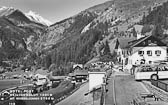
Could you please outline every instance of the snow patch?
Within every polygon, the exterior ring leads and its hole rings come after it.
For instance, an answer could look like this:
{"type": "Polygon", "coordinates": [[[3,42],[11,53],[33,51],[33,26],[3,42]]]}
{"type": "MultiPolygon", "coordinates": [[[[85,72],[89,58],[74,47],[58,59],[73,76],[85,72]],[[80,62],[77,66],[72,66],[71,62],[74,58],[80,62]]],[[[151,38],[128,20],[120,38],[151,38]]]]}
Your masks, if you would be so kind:
{"type": "Polygon", "coordinates": [[[15,8],[11,7],[2,6],[1,8],[0,6],[0,11],[5,10],[15,10],[13,9],[15,8]]]}
{"type": "Polygon", "coordinates": [[[12,7],[7,7],[3,6],[1,7],[0,8],[0,16],[7,16],[14,12],[15,10],[17,10],[12,7]]]}
{"type": "Polygon", "coordinates": [[[88,30],[89,30],[91,23],[90,23],[86,26],[85,26],[81,33],[83,33],[87,31],[88,30]]]}
{"type": "Polygon", "coordinates": [[[36,13],[32,11],[28,11],[30,12],[24,14],[32,21],[40,23],[44,25],[50,26],[52,23],[48,20],[44,19],[43,17],[36,13]]]}
{"type": "Polygon", "coordinates": [[[27,38],[27,40],[24,39],[25,42],[27,46],[27,50],[32,51],[32,46],[31,45],[34,41],[34,37],[35,36],[31,35],[27,38]]]}

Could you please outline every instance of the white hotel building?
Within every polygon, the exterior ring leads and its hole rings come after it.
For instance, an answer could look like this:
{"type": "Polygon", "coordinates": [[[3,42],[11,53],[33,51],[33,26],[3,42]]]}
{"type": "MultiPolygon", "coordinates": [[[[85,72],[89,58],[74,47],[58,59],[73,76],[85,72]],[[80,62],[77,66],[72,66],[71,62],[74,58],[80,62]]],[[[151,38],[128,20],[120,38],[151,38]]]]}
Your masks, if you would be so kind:
{"type": "Polygon", "coordinates": [[[131,65],[148,64],[154,64],[154,62],[162,60],[167,60],[167,48],[166,44],[165,44],[155,37],[151,35],[149,36],[147,36],[131,42],[129,44],[127,54],[128,52],[128,55],[126,59],[127,59],[127,65],[131,65]]]}

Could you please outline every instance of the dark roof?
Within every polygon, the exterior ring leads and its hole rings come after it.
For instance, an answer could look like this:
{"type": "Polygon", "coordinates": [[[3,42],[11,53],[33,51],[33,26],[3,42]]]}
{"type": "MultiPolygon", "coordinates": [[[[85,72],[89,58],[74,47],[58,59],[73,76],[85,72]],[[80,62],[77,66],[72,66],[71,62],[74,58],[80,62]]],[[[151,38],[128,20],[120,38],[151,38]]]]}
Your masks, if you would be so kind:
{"type": "Polygon", "coordinates": [[[129,42],[129,45],[127,47],[131,48],[136,46],[142,42],[150,38],[157,41],[159,43],[157,44],[161,46],[165,46],[167,45],[162,42],[157,38],[152,35],[148,35],[150,36],[146,36],[141,38],[140,39],[129,42]]]}
{"type": "Polygon", "coordinates": [[[74,75],[88,75],[88,71],[86,70],[76,70],[74,73],[74,75]]]}
{"type": "Polygon", "coordinates": [[[68,76],[52,76],[50,74],[48,78],[52,81],[57,80],[62,80],[66,78],[68,76]]]}
{"type": "Polygon", "coordinates": [[[132,41],[128,42],[128,44],[134,44],[140,40],[144,38],[144,37],[139,38],[141,39],[136,39],[132,41]]]}
{"type": "Polygon", "coordinates": [[[135,37],[120,37],[122,38],[117,38],[116,44],[115,48],[118,48],[120,46],[121,49],[127,48],[128,45],[130,41],[132,41],[136,39],[135,37]],[[119,45],[118,46],[118,44],[119,44],[119,45]]]}
{"type": "Polygon", "coordinates": [[[80,68],[81,68],[82,70],[83,66],[82,64],[74,64],[73,67],[73,69],[80,68]]]}
{"type": "Polygon", "coordinates": [[[35,74],[47,75],[51,74],[50,73],[49,74],[47,70],[39,69],[36,71],[35,70],[35,74]]]}
{"type": "Polygon", "coordinates": [[[144,39],[146,37],[142,37],[142,38],[130,41],[131,42],[128,42],[127,48],[130,48],[131,46],[144,39]]]}

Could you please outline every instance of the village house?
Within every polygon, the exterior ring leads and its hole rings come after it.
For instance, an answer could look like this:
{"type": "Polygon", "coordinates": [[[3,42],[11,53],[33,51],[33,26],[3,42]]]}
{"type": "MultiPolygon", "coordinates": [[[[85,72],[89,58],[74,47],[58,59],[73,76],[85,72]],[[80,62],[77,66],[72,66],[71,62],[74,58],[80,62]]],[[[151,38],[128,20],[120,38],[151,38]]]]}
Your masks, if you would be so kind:
{"type": "Polygon", "coordinates": [[[73,71],[78,70],[82,70],[83,69],[83,65],[81,64],[74,64],[73,67],[73,71]]]}
{"type": "MultiPolygon", "coordinates": [[[[145,35],[142,34],[142,30],[144,26],[142,25],[134,25],[133,27],[128,29],[126,32],[129,33],[133,34],[133,29],[136,33],[136,38],[137,40],[145,36],[145,35]]],[[[132,35],[131,34],[131,36],[132,36],[132,35]]]]}
{"type": "Polygon", "coordinates": [[[127,57],[128,65],[132,65],[147,64],[153,64],[157,61],[163,60],[167,60],[167,48],[166,44],[165,44],[155,37],[151,35],[149,36],[143,37],[137,40],[131,41],[129,44],[127,53],[128,52],[130,52],[127,57]]]}
{"type": "Polygon", "coordinates": [[[123,37],[119,38],[116,38],[115,51],[117,54],[117,58],[118,62],[122,64],[123,65],[125,65],[126,61],[125,63],[126,59],[127,51],[127,47],[129,42],[134,40],[137,38],[135,37],[123,37]]]}
{"type": "Polygon", "coordinates": [[[73,79],[71,80],[77,83],[78,82],[83,82],[87,80],[88,76],[88,71],[86,70],[77,70],[72,73],[69,73],[69,77],[70,77],[73,79]]]}
{"type": "Polygon", "coordinates": [[[84,70],[79,70],[74,72],[76,82],[83,82],[87,80],[88,75],[88,71],[84,70]]]}
{"type": "Polygon", "coordinates": [[[32,78],[37,80],[41,80],[44,79],[49,80],[48,76],[49,78],[49,74],[50,75],[52,74],[47,71],[48,70],[39,69],[35,71],[34,74],[33,76],[32,74],[32,78]]]}
{"type": "Polygon", "coordinates": [[[69,73],[69,77],[73,78],[72,79],[72,81],[77,82],[83,82],[87,80],[88,75],[88,71],[84,69],[82,64],[77,64],[73,65],[73,72],[71,73],[69,73]]]}
{"type": "Polygon", "coordinates": [[[137,36],[136,35],[137,39],[137,40],[145,36],[142,34],[142,30],[144,26],[142,25],[134,25],[134,28],[136,32],[137,36]]]}

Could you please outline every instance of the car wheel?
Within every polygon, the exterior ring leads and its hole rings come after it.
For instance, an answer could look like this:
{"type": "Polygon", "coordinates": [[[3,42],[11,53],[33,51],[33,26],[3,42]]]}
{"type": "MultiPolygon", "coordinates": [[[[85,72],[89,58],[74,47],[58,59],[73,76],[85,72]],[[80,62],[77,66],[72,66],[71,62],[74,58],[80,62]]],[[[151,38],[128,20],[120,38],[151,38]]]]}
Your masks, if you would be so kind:
{"type": "Polygon", "coordinates": [[[154,80],[158,80],[158,78],[159,80],[158,75],[155,74],[151,76],[151,79],[154,80]]]}

